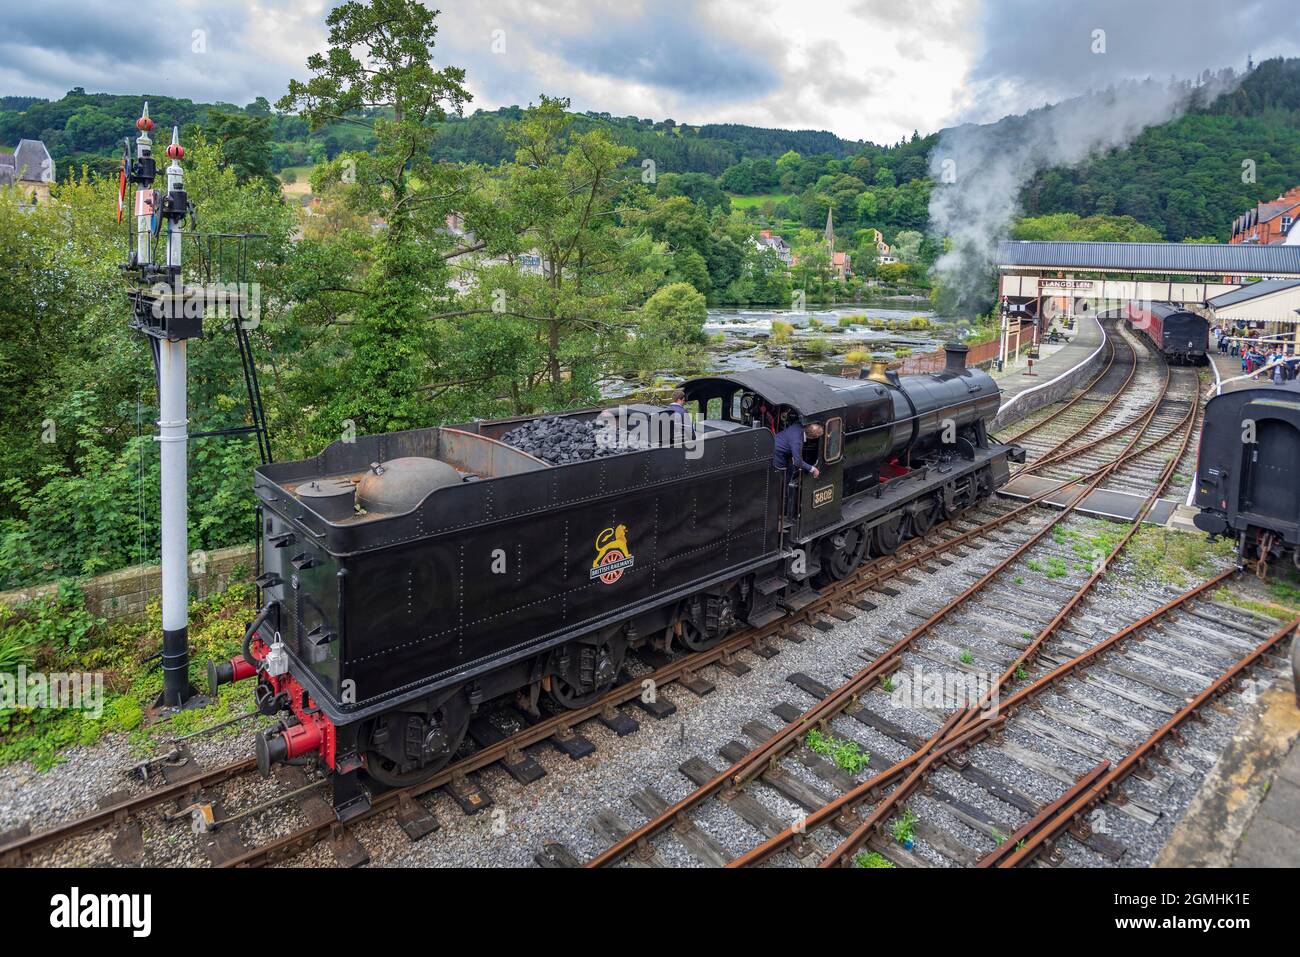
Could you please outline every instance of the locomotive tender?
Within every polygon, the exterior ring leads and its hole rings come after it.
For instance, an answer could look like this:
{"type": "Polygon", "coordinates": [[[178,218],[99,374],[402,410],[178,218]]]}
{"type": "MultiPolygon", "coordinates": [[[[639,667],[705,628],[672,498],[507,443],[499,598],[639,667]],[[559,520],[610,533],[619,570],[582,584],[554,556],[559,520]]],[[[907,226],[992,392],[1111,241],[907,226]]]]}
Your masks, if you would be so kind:
{"type": "MultiPolygon", "coordinates": [[[[537,716],[542,692],[562,708],[582,707],[613,687],[629,648],[706,650],[741,624],[762,625],[812,601],[818,585],[849,576],[867,556],[891,553],[908,537],[989,496],[1008,479],[1008,461],[1024,461],[1024,450],[990,441],[985,425],[998,411],[1001,390],[987,372],[965,368],[965,346],[950,346],[944,372],[899,378],[879,362],[858,380],[781,368],[704,377],[685,383],[688,406],[698,410],[693,447],[659,446],[555,467],[498,440],[527,418],[368,436],[333,444],[313,459],[264,465],[255,470],[255,490],[263,508],[261,586],[266,602],[245,636],[243,655],[209,667],[210,684],[255,678],[257,704],[264,713],[285,715],[278,728],[257,736],[258,760],[265,774],[273,762],[316,760],[331,768],[336,812],[345,819],[369,806],[369,788],[399,786],[425,779],[452,759],[480,705],[509,694],[523,713],[537,716]],[[791,417],[823,425],[824,435],[803,450],[821,476],[802,475],[793,515],[782,517],[784,474],[773,467],[774,429],[791,417]]],[[[600,409],[566,414],[587,421],[600,409]]]]}
{"type": "Polygon", "coordinates": [[[1195,505],[1200,509],[1193,523],[1211,536],[1230,535],[1236,538],[1242,560],[1264,562],[1290,554],[1294,563],[1300,568],[1300,487],[1295,479],[1300,456],[1300,381],[1279,385],[1266,385],[1227,392],[1211,398],[1206,405],[1199,450],[1195,505]]]}
{"type": "Polygon", "coordinates": [[[1171,363],[1199,365],[1207,361],[1209,341],[1209,322],[1203,317],[1169,302],[1141,303],[1130,300],[1125,311],[1125,319],[1171,363]]]}

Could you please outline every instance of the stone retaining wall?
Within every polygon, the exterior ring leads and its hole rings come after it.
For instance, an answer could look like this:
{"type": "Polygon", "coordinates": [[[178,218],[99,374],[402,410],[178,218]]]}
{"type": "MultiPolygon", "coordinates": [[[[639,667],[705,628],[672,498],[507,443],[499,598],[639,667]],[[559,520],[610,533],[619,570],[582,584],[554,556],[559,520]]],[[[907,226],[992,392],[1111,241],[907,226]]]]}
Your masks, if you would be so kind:
{"type": "MultiPolygon", "coordinates": [[[[78,582],[86,597],[86,607],[93,615],[110,620],[137,620],[143,616],[148,602],[160,596],[161,578],[159,565],[150,565],[127,568],[78,582]]],[[[218,592],[239,581],[250,581],[254,576],[254,548],[251,544],[216,550],[205,554],[197,552],[191,556],[189,590],[192,597],[199,598],[218,592]]],[[[31,599],[53,596],[57,591],[56,583],[0,593],[0,605],[12,608],[31,599]]]]}

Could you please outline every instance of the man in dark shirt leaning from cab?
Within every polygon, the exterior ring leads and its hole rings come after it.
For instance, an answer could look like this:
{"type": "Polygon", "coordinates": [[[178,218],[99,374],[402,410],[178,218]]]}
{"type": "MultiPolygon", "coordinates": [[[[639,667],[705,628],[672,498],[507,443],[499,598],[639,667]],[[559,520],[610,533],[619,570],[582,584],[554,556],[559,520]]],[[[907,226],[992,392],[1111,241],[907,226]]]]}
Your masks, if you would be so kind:
{"type": "Polygon", "coordinates": [[[803,442],[820,439],[823,433],[822,427],[815,423],[803,425],[796,419],[776,434],[773,461],[773,467],[783,472],[785,484],[785,516],[787,521],[793,521],[798,472],[806,471],[814,478],[820,477],[820,469],[802,459],[803,442]]]}

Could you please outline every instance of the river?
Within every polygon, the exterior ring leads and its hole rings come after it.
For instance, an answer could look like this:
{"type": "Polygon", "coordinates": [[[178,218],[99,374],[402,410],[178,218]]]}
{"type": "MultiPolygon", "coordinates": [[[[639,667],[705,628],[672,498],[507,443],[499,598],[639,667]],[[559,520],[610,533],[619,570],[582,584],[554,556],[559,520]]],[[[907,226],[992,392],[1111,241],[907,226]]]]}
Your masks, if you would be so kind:
{"type": "Polygon", "coordinates": [[[848,353],[919,354],[937,349],[943,341],[963,335],[950,319],[937,316],[923,298],[913,302],[893,300],[814,306],[803,312],[768,308],[710,308],[703,331],[711,338],[694,370],[658,370],[654,384],[617,378],[605,381],[601,392],[608,399],[664,390],[666,383],[706,372],[740,371],[786,364],[799,365],[812,371],[841,372],[848,353]],[[773,338],[773,323],[785,323],[794,328],[773,338]],[[858,320],[849,325],[839,324],[846,319],[858,320]]]}

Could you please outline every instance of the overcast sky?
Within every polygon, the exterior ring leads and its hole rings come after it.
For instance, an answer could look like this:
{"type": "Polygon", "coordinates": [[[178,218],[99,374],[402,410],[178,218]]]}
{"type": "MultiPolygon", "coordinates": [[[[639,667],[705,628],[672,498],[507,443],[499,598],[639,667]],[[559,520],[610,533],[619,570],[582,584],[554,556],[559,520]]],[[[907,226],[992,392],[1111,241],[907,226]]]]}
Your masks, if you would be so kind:
{"type": "MultiPolygon", "coordinates": [[[[690,122],[733,122],[791,128],[828,129],[848,138],[888,142],[965,120],[989,120],[1129,77],[1192,75],[1207,68],[1243,67],[1248,56],[1300,55],[1300,2],[1283,0],[752,0],[442,0],[437,61],[466,67],[474,108],[528,103],[541,94],[571,97],[575,108],[690,122]]],[[[152,93],[246,104],[259,94],[275,100],[290,77],[305,78],[305,57],[325,46],[327,0],[46,0],[19,5],[6,0],[0,35],[0,93],[58,97],[77,85],[91,92],[152,93]]]]}

